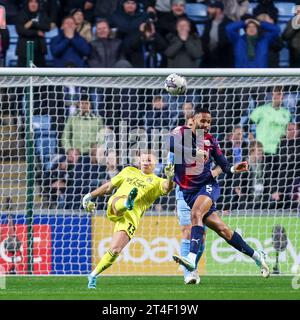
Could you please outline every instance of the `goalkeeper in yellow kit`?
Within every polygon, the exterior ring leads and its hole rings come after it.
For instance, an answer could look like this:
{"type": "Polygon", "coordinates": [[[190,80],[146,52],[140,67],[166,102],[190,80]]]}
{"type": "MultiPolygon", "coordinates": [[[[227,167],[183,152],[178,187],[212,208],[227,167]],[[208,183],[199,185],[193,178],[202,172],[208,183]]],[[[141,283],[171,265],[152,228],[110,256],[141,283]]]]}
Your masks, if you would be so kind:
{"type": "Polygon", "coordinates": [[[90,212],[94,212],[95,208],[95,203],[91,201],[94,198],[108,194],[115,190],[115,192],[108,201],[107,218],[115,223],[114,231],[109,250],[104,255],[96,267],[88,278],[88,289],[96,289],[96,280],[98,275],[113,264],[123,249],[129,242],[135,234],[141,218],[145,212],[154,202],[159,197],[166,194],[171,191],[174,185],[173,181],[174,173],[174,165],[168,164],[165,168],[165,173],[168,179],[163,179],[157,176],[153,173],[156,165],[156,157],[151,153],[147,151],[140,154],[140,169],[130,166],[123,169],[120,173],[104,184],[92,192],[84,196],[82,202],[83,208],[90,212]]]}

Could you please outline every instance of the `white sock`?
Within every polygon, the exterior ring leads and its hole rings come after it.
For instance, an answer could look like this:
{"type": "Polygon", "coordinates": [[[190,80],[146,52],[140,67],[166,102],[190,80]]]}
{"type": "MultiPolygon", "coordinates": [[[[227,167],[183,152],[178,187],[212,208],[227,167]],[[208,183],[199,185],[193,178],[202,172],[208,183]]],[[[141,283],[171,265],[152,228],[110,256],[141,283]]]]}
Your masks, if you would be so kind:
{"type": "Polygon", "coordinates": [[[256,262],[260,262],[261,261],[260,256],[260,254],[256,251],[254,251],[254,253],[252,257],[252,259],[256,262]]]}
{"type": "Polygon", "coordinates": [[[92,271],[90,275],[94,277],[96,277],[98,275],[96,269],[92,271]]]}
{"type": "Polygon", "coordinates": [[[189,252],[188,256],[187,256],[191,262],[192,261],[195,265],[197,255],[195,253],[189,252]]]}

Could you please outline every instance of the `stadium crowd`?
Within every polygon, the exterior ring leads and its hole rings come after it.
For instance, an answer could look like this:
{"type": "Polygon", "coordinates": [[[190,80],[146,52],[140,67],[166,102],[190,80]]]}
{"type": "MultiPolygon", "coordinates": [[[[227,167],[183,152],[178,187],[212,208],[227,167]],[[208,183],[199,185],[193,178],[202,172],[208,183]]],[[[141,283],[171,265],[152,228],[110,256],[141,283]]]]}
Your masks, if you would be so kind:
{"type": "MultiPolygon", "coordinates": [[[[56,67],[206,67],[212,68],[227,67],[280,67],[280,54],[284,48],[288,48],[289,56],[285,62],[291,67],[299,67],[300,7],[300,1],[295,1],[294,17],[291,9],[285,16],[281,16],[276,1],[268,0],[253,1],[241,0],[116,0],[112,1],[94,0],[1,0],[0,5],[6,6],[8,26],[15,25],[17,40],[16,49],[10,40],[9,28],[1,29],[1,56],[3,65],[11,66],[14,62],[5,54],[10,50],[16,50],[17,66],[26,66],[26,41],[34,41],[35,65],[39,67],[51,66],[56,67]],[[192,3],[200,3],[205,5],[204,13],[186,12],[186,6],[192,3]]],[[[290,5],[294,1],[285,1],[290,5]]]]}
{"type": "MultiPolygon", "coordinates": [[[[217,136],[228,160],[234,164],[246,159],[249,163],[250,171],[237,178],[221,177],[222,193],[218,206],[225,213],[235,210],[295,209],[300,207],[300,139],[299,130],[300,114],[298,88],[277,86],[265,87],[202,89],[188,90],[186,97],[173,97],[151,90],[81,87],[47,85],[34,88],[34,134],[36,161],[36,182],[40,186],[44,208],[79,209],[82,196],[118,173],[123,168],[119,166],[120,155],[112,148],[110,137],[113,132],[121,142],[119,122],[126,119],[130,128],[144,128],[148,136],[153,129],[170,131],[179,125],[183,125],[191,118],[194,108],[200,105],[209,109],[213,117],[212,134],[217,136]]],[[[18,66],[26,66],[26,40],[34,41],[35,65],[41,67],[47,66],[47,50],[51,51],[54,67],[208,67],[212,68],[231,67],[279,67],[279,53],[287,42],[290,53],[290,67],[297,67],[300,62],[299,45],[300,31],[300,3],[295,15],[286,25],[282,34],[278,26],[279,14],[274,1],[262,0],[257,2],[252,15],[248,15],[250,2],[237,0],[203,1],[207,6],[207,17],[202,21],[203,33],[199,36],[199,24],[189,18],[185,11],[186,4],[193,1],[176,0],[138,1],[134,0],[108,1],[96,0],[56,1],[18,0],[0,1],[7,9],[7,24],[15,24],[19,36],[17,46],[18,66]],[[48,31],[59,27],[58,35],[52,38],[49,47],[45,38],[48,31]]],[[[24,123],[23,92],[18,92],[18,88],[1,88],[2,114],[7,112],[24,123]]],[[[175,198],[173,193],[171,197],[163,197],[155,205],[156,210],[175,210],[175,198]]],[[[5,55],[9,47],[9,29],[0,29],[2,61],[5,65],[5,55]]],[[[157,164],[156,173],[161,176],[163,170],[163,162],[157,164]]],[[[99,209],[104,208],[106,200],[98,202],[99,209]]],[[[136,159],[131,159],[134,166],[138,164],[136,159]]],[[[25,132],[20,131],[20,140],[25,132]]]]}

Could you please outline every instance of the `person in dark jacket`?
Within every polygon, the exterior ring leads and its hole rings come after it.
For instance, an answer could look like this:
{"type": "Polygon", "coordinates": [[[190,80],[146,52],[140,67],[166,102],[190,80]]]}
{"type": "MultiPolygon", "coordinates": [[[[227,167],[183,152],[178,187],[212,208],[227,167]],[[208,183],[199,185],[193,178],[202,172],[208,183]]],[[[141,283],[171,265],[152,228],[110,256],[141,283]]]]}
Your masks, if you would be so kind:
{"type": "Polygon", "coordinates": [[[205,24],[205,28],[201,39],[202,39],[204,54],[202,62],[202,67],[209,68],[226,68],[233,67],[234,63],[232,46],[230,42],[226,33],[226,26],[233,21],[224,15],[224,4],[220,1],[208,1],[208,14],[210,18],[205,24]]]}
{"type": "Polygon", "coordinates": [[[287,24],[283,32],[282,37],[284,41],[287,41],[287,43],[290,55],[290,67],[293,68],[300,68],[300,1],[296,1],[295,14],[295,15],[287,24]]]}
{"type": "Polygon", "coordinates": [[[139,28],[139,32],[134,34],[136,36],[131,36],[129,40],[124,47],[127,59],[129,60],[133,67],[142,68],[152,68],[159,67],[158,57],[158,53],[162,54],[162,53],[167,47],[167,43],[163,37],[158,33],[156,31],[155,23],[150,18],[148,21],[141,24],[139,28]]]}
{"type": "Polygon", "coordinates": [[[9,47],[9,34],[8,29],[0,29],[0,67],[5,67],[6,53],[9,47]]]}
{"type": "Polygon", "coordinates": [[[44,12],[40,11],[39,2],[36,0],[27,0],[24,9],[20,12],[17,19],[16,28],[19,37],[16,51],[18,56],[18,67],[26,67],[26,54],[27,56],[26,47],[27,41],[34,41],[34,64],[38,67],[45,67],[45,56],[47,52],[45,37],[45,32],[50,31],[50,20],[44,12]]]}
{"type": "Polygon", "coordinates": [[[89,66],[95,68],[127,67],[131,67],[130,63],[124,58],[122,50],[122,43],[120,39],[114,38],[110,38],[111,30],[107,20],[102,19],[97,22],[96,27],[96,35],[97,39],[91,42],[92,51],[90,57],[88,61],[89,66]]]}
{"type": "Polygon", "coordinates": [[[259,0],[259,4],[253,9],[253,15],[254,17],[259,15],[262,14],[267,14],[271,17],[275,24],[277,23],[278,19],[278,13],[279,13],[278,9],[273,2],[273,0],[259,0]]]}
{"type": "Polygon", "coordinates": [[[83,67],[87,66],[85,58],[91,53],[91,48],[84,38],[79,35],[76,31],[76,25],[72,15],[64,18],[62,25],[62,29],[58,36],[54,37],[51,41],[50,48],[54,58],[54,67],[66,67],[71,65],[75,67],[83,67]]]}
{"type": "Polygon", "coordinates": [[[95,0],[61,0],[61,6],[63,10],[63,16],[68,16],[73,9],[79,8],[83,11],[85,20],[89,21],[89,22],[93,23],[94,18],[95,0]]]}
{"type": "MultiPolygon", "coordinates": [[[[277,68],[279,67],[280,57],[280,52],[282,48],[283,50],[284,45],[283,41],[280,35],[279,34],[275,40],[270,43],[269,52],[268,67],[271,68],[277,68]]],[[[265,21],[274,24],[274,20],[267,14],[264,13],[254,18],[260,21],[265,21]]]]}
{"type": "Polygon", "coordinates": [[[177,31],[177,35],[169,34],[168,38],[169,42],[169,47],[165,50],[165,54],[168,60],[167,65],[170,68],[196,68],[198,67],[203,53],[201,39],[195,34],[191,34],[191,25],[189,19],[183,17],[178,19],[176,25],[177,31]]]}
{"type": "MultiPolygon", "coordinates": [[[[157,30],[161,35],[165,37],[169,34],[171,33],[175,35],[177,34],[176,23],[179,18],[183,18],[183,17],[188,19],[188,17],[185,12],[186,1],[184,0],[171,0],[171,12],[166,13],[165,12],[163,16],[159,16],[159,18],[156,25],[157,29],[157,30]]],[[[196,24],[195,26],[194,22],[190,21],[192,33],[196,33],[197,31],[196,24]]]]}
{"type": "Polygon", "coordinates": [[[127,41],[130,41],[130,37],[135,36],[136,33],[139,33],[139,26],[148,19],[148,15],[147,14],[138,10],[138,5],[137,0],[123,0],[118,10],[111,16],[110,23],[111,27],[117,28],[117,37],[121,39],[125,46],[127,41]]]}
{"type": "Polygon", "coordinates": [[[2,5],[5,7],[6,11],[6,22],[8,25],[15,24],[18,13],[24,0],[0,0],[0,5],[2,5]]]}
{"type": "Polygon", "coordinates": [[[273,24],[266,22],[259,22],[254,19],[247,19],[246,21],[234,22],[226,26],[226,30],[229,38],[233,45],[234,49],[235,68],[268,68],[269,51],[269,47],[276,39],[279,35],[280,31],[279,27],[273,24]],[[240,28],[245,28],[245,35],[240,35],[240,28]],[[260,32],[259,28],[261,28],[264,32],[260,32]]]}

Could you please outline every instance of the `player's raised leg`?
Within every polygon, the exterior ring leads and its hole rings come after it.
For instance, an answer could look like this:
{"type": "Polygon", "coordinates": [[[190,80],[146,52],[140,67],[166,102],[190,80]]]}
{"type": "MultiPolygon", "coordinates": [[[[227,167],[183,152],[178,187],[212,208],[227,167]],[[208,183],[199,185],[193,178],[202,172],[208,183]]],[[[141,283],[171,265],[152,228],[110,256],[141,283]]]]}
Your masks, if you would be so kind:
{"type": "Polygon", "coordinates": [[[98,275],[108,268],[114,263],[125,246],[129,243],[130,239],[128,235],[125,231],[118,231],[113,234],[112,240],[109,249],[104,255],[96,267],[89,276],[88,279],[88,288],[91,289],[95,289],[96,287],[96,280],[98,275]]]}
{"type": "Polygon", "coordinates": [[[260,252],[256,251],[246,243],[240,235],[236,232],[231,230],[221,219],[216,212],[211,213],[205,220],[206,225],[220,236],[225,239],[227,243],[234,247],[234,248],[252,258],[260,269],[263,277],[267,278],[270,274],[269,268],[266,262],[266,256],[264,252],[260,252]]]}
{"type": "Polygon", "coordinates": [[[134,201],[138,193],[138,189],[135,187],[129,192],[128,196],[120,196],[113,199],[112,204],[112,212],[117,216],[122,216],[126,210],[132,210],[134,206],[134,201]]]}

